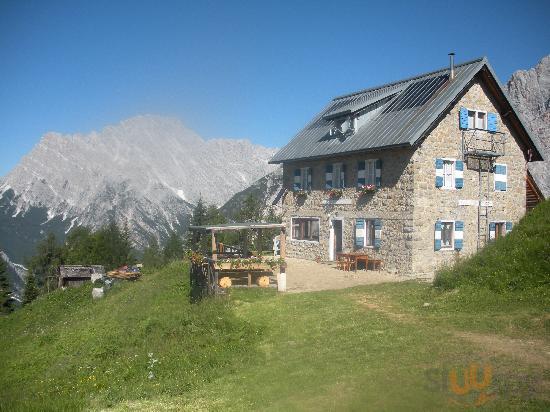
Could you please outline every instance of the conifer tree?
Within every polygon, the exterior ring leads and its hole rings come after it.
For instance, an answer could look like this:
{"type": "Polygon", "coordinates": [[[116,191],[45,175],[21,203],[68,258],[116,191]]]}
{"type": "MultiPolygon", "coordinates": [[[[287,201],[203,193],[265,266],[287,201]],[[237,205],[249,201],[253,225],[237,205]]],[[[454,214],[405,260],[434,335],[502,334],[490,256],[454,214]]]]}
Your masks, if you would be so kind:
{"type": "Polygon", "coordinates": [[[23,304],[25,305],[31,302],[37,298],[39,294],[39,290],[36,281],[36,279],[33,273],[30,271],[26,278],[25,283],[23,297],[23,304]]]}
{"type": "Polygon", "coordinates": [[[170,235],[164,248],[163,253],[165,260],[169,261],[170,260],[183,259],[183,243],[179,235],[173,231],[170,234],[170,235]]]}
{"type": "Polygon", "coordinates": [[[13,301],[10,296],[12,292],[8,276],[7,265],[4,260],[0,256],[0,311],[3,313],[8,313],[13,311],[13,301]]]}
{"type": "Polygon", "coordinates": [[[148,245],[144,251],[143,256],[143,265],[147,268],[157,268],[163,265],[164,259],[161,249],[157,240],[155,236],[151,235],[149,238],[148,245]]]}

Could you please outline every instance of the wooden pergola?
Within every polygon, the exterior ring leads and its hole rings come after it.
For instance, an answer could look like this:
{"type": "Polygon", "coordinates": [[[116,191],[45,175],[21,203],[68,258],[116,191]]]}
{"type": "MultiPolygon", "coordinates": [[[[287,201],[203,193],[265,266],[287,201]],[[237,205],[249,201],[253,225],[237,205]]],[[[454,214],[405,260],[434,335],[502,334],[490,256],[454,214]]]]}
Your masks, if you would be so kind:
{"type": "MultiPolygon", "coordinates": [[[[244,231],[248,232],[254,230],[261,234],[262,230],[273,229],[280,229],[279,240],[279,246],[280,258],[284,261],[286,254],[286,225],[283,223],[246,222],[245,222],[243,223],[235,223],[219,224],[196,226],[190,226],[188,230],[211,234],[211,245],[212,259],[215,263],[218,259],[218,255],[220,251],[218,249],[218,243],[216,240],[216,234],[225,231],[244,231]]],[[[286,291],[286,266],[283,262],[280,266],[279,274],[277,278],[277,286],[279,291],[286,291]]],[[[247,243],[245,240],[244,245],[243,255],[247,256],[247,243]]]]}

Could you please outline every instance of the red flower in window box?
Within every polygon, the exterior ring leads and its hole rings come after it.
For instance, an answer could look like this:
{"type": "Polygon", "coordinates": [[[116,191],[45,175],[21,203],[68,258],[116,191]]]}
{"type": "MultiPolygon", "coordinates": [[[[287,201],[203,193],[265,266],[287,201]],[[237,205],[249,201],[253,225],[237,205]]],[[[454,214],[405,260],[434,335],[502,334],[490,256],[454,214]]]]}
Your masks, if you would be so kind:
{"type": "Polygon", "coordinates": [[[365,185],[362,185],[360,188],[360,193],[363,194],[370,194],[375,192],[377,188],[376,187],[374,184],[369,184],[365,185]]]}
{"type": "Polygon", "coordinates": [[[336,199],[341,197],[343,193],[342,189],[337,189],[336,188],[328,190],[328,195],[330,199],[336,199]]]}

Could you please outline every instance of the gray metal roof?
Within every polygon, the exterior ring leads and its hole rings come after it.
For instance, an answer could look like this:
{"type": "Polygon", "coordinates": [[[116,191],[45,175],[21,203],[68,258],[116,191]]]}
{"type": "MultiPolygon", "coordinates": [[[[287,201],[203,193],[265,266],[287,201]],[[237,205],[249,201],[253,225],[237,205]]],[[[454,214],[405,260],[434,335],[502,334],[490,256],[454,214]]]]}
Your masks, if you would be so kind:
{"type": "Polygon", "coordinates": [[[253,229],[268,229],[281,228],[286,227],[284,223],[245,222],[243,223],[236,223],[218,224],[198,226],[189,226],[189,229],[193,231],[199,231],[206,232],[214,230],[215,231],[240,230],[253,229]]]}
{"type": "Polygon", "coordinates": [[[480,58],[472,61],[456,65],[454,79],[449,81],[449,67],[443,69],[336,98],[270,160],[270,163],[280,163],[294,160],[325,157],[329,155],[368,151],[401,146],[412,146],[421,139],[429,128],[482,68],[486,66],[497,83],[509,104],[510,102],[486,58],[480,58]],[[378,107],[369,120],[353,134],[345,138],[330,135],[330,130],[334,125],[334,119],[369,110],[371,108],[378,107]]]}

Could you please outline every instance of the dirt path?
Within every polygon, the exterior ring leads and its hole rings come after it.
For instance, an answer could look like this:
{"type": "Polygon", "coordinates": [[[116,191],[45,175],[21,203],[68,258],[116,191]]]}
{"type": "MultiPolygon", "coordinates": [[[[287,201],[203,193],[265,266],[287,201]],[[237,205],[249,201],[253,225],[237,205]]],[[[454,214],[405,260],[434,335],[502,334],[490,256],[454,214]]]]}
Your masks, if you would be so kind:
{"type": "Polygon", "coordinates": [[[287,258],[287,291],[292,293],[341,289],[355,286],[407,280],[407,278],[393,275],[383,271],[361,270],[348,272],[336,269],[336,267],[328,264],[322,264],[307,260],[301,259],[287,258]]]}
{"type": "MultiPolygon", "coordinates": [[[[550,345],[544,341],[531,339],[527,340],[510,338],[500,335],[458,331],[450,328],[442,330],[442,332],[449,332],[459,338],[473,343],[483,348],[484,352],[491,354],[503,354],[511,357],[524,363],[539,366],[547,370],[550,370],[550,345]]],[[[388,317],[393,320],[409,324],[418,324],[422,323],[422,319],[409,313],[399,313],[391,306],[381,302],[373,296],[364,295],[358,299],[359,303],[363,305],[370,310],[378,312],[388,317]]]]}

